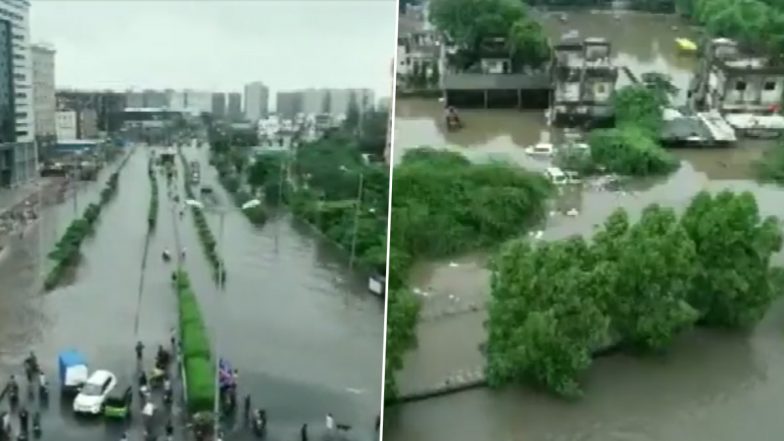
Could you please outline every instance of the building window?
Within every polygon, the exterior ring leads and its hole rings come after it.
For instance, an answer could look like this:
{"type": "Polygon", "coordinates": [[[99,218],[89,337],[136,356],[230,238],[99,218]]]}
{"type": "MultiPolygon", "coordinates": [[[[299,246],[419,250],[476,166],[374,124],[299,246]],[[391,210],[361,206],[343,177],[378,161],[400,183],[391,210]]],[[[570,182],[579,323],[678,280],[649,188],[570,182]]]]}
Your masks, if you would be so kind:
{"type": "Polygon", "coordinates": [[[745,91],[747,86],[746,82],[741,80],[740,80],[735,83],[735,90],[741,92],[745,91]]]}
{"type": "Polygon", "coordinates": [[[26,131],[16,131],[16,136],[27,136],[28,134],[28,132],[26,131]]]}
{"type": "Polygon", "coordinates": [[[766,81],[763,86],[763,89],[766,91],[772,91],[776,90],[776,82],[774,81],[766,81]]]}
{"type": "Polygon", "coordinates": [[[28,114],[26,113],[28,112],[16,112],[16,117],[19,118],[26,118],[28,114]]]}
{"type": "Polygon", "coordinates": [[[24,74],[20,74],[16,73],[18,74],[14,74],[14,78],[18,80],[25,80],[26,78],[24,74]]]}

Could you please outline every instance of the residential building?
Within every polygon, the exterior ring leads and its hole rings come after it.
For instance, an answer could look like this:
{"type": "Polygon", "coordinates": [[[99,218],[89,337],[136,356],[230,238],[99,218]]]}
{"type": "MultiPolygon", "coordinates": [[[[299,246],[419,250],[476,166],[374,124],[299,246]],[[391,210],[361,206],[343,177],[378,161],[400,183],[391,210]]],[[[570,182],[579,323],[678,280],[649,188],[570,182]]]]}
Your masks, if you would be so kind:
{"type": "Polygon", "coordinates": [[[301,91],[303,96],[303,107],[302,112],[308,115],[314,115],[322,113],[328,113],[331,106],[329,102],[330,99],[328,91],[324,89],[306,89],[301,91]]]}
{"type": "Polygon", "coordinates": [[[56,132],[58,140],[67,141],[75,140],[79,139],[78,134],[78,111],[72,110],[60,110],[56,112],[56,132]]]}
{"type": "Polygon", "coordinates": [[[29,0],[0,0],[0,187],[12,187],[35,179],[37,174],[37,153],[34,141],[34,111],[32,90],[33,74],[33,67],[29,37],[29,0]]]}
{"type": "Polygon", "coordinates": [[[276,98],[276,114],[285,119],[294,119],[296,115],[303,112],[303,100],[304,96],[301,91],[287,91],[285,92],[278,92],[276,98]]]}
{"type": "Polygon", "coordinates": [[[269,112],[269,88],[260,82],[254,82],[244,86],[244,102],[245,116],[249,121],[256,122],[266,117],[269,112]]]}
{"type": "Polygon", "coordinates": [[[242,106],[242,95],[239,93],[229,93],[227,96],[227,116],[230,121],[240,121],[243,119],[242,106]]]}
{"type": "Polygon", "coordinates": [[[212,113],[214,117],[219,118],[226,118],[226,93],[212,93],[212,113]]]}
{"type": "Polygon", "coordinates": [[[697,86],[693,96],[697,108],[708,110],[717,110],[722,113],[736,113],[761,114],[778,113],[781,107],[784,90],[784,63],[776,63],[771,58],[763,56],[745,48],[741,48],[737,42],[724,38],[717,38],[706,42],[705,54],[698,69],[695,82],[697,86]]]}
{"type": "Polygon", "coordinates": [[[31,46],[31,51],[33,67],[33,96],[35,140],[37,144],[39,154],[43,156],[53,148],[56,140],[55,117],[56,108],[55,87],[55,51],[52,46],[41,44],[31,46]]]}
{"type": "Polygon", "coordinates": [[[618,78],[618,68],[613,64],[610,42],[602,38],[588,38],[584,40],[574,39],[564,39],[554,47],[555,55],[551,72],[554,85],[553,100],[550,117],[553,122],[570,124],[612,117],[612,106],[610,101],[618,78]]]}
{"type": "Polygon", "coordinates": [[[397,70],[397,76],[405,86],[425,88],[439,85],[441,48],[440,37],[437,30],[429,21],[427,6],[408,4],[403,12],[399,14],[397,56],[398,63],[397,70]]]}

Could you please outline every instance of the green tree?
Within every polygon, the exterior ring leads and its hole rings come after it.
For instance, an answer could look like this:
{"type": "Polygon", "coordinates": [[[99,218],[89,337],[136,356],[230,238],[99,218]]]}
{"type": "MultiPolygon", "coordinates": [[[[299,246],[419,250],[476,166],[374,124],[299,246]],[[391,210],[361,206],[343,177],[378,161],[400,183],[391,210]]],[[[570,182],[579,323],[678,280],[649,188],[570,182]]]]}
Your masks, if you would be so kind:
{"type": "Polygon", "coordinates": [[[583,239],[576,238],[565,241],[546,243],[534,248],[526,240],[518,239],[506,244],[493,262],[492,297],[489,304],[488,379],[494,386],[512,382],[536,382],[560,395],[572,397],[580,396],[579,377],[590,365],[592,352],[607,339],[609,321],[593,299],[591,290],[597,286],[591,282],[591,274],[582,267],[589,251],[583,239]]]}
{"type": "Polygon", "coordinates": [[[545,63],[550,59],[551,53],[549,43],[542,27],[538,22],[528,18],[524,18],[517,21],[511,26],[507,40],[513,63],[517,69],[525,66],[532,67],[539,67],[545,63]]]}
{"type": "Polygon", "coordinates": [[[646,130],[655,138],[659,135],[662,124],[662,115],[663,111],[662,106],[666,105],[666,101],[660,89],[649,88],[642,85],[633,85],[624,87],[615,92],[613,99],[613,104],[617,126],[630,125],[646,130]]]}
{"type": "Polygon", "coordinates": [[[678,168],[679,164],[678,160],[655,142],[647,129],[643,129],[628,124],[619,128],[596,130],[589,135],[590,155],[593,163],[603,168],[607,171],[624,175],[639,176],[666,174],[678,168]]]}
{"type": "Polygon", "coordinates": [[[597,260],[605,271],[602,278],[613,294],[601,301],[603,309],[612,319],[613,329],[625,343],[637,348],[658,350],[666,348],[678,334],[692,325],[698,318],[697,311],[688,304],[691,283],[696,271],[694,261],[696,257],[694,245],[679,222],[673,210],[651,205],[645,209],[639,222],[623,231],[625,214],[618,214],[609,219],[608,233],[598,236],[596,240],[597,260]]]}
{"type": "Polygon", "coordinates": [[[772,255],[782,249],[782,238],[777,219],[773,217],[761,218],[755,198],[751,193],[745,192],[738,195],[725,190],[714,197],[705,191],[695,197],[682,218],[682,223],[695,245],[697,253],[697,273],[691,294],[691,303],[702,313],[704,322],[711,325],[733,327],[747,327],[759,321],[772,302],[780,293],[774,289],[770,266],[772,255]]]}

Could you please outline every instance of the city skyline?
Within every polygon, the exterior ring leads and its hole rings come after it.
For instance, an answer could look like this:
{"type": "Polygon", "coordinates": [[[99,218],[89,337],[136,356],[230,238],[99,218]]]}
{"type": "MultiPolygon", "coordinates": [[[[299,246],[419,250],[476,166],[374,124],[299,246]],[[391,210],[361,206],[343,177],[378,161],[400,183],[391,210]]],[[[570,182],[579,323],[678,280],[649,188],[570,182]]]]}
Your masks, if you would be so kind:
{"type": "Polygon", "coordinates": [[[36,2],[31,8],[31,34],[33,41],[50,43],[57,48],[57,65],[56,76],[58,89],[111,89],[117,91],[151,89],[190,89],[217,92],[241,91],[245,84],[260,80],[269,86],[272,106],[276,92],[312,88],[370,88],[379,96],[388,94],[393,80],[388,71],[388,60],[394,50],[395,20],[395,2],[390,0],[367,2],[346,1],[252,2],[196,2],[183,9],[180,1],[145,2],[114,1],[109,4],[91,1],[69,0],[58,2],[36,2]],[[77,28],[61,20],[64,8],[84,19],[77,28]],[[278,35],[284,35],[291,29],[298,29],[286,37],[285,51],[281,50],[278,35]],[[267,22],[263,18],[275,15],[275,20],[267,22]],[[204,50],[215,45],[221,50],[204,50]],[[126,24],[122,28],[115,25],[120,21],[126,24]]]}

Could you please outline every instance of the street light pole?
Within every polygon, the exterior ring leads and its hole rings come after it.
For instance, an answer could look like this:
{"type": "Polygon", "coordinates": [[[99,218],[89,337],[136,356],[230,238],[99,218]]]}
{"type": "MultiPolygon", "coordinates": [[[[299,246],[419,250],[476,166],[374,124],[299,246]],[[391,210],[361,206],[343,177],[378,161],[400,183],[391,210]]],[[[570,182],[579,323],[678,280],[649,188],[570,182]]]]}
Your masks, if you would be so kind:
{"type": "Polygon", "coordinates": [[[353,268],[355,257],[356,244],[358,231],[358,226],[362,201],[364,181],[364,173],[360,172],[359,177],[358,191],[355,210],[354,224],[353,229],[349,265],[349,269],[353,271],[353,268]]]}

